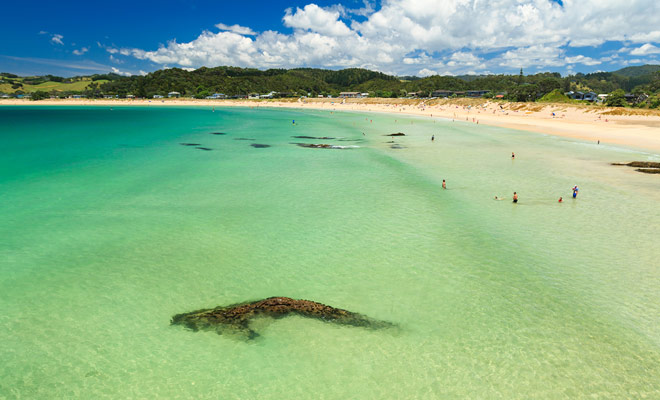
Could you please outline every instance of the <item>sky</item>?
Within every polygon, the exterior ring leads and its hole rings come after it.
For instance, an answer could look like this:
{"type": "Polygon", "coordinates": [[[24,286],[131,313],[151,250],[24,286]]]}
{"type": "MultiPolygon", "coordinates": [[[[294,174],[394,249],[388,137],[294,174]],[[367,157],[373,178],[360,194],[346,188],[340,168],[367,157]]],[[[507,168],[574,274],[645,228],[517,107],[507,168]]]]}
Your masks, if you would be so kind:
{"type": "Polygon", "coordinates": [[[123,75],[145,74],[159,69],[176,67],[190,69],[227,65],[262,69],[306,67],[337,69],[360,67],[400,76],[413,76],[518,73],[522,67],[525,74],[551,71],[566,75],[581,72],[612,71],[631,65],[660,64],[660,0],[327,0],[211,1],[182,0],[93,2],[51,1],[7,2],[1,7],[5,17],[0,25],[0,70],[26,76],[47,74],[70,76],[112,72],[123,75]]]}

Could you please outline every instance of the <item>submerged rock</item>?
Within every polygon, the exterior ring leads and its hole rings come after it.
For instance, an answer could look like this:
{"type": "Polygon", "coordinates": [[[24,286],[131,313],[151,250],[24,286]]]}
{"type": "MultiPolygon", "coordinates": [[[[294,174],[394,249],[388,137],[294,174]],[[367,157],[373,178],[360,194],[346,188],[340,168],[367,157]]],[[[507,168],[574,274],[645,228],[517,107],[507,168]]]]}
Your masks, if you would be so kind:
{"type": "Polygon", "coordinates": [[[404,133],[400,132],[397,133],[387,134],[383,136],[389,136],[393,137],[398,136],[407,136],[404,133]]]}
{"type": "Polygon", "coordinates": [[[255,148],[268,148],[272,146],[265,144],[260,144],[254,143],[249,145],[255,148]]]}
{"type": "Polygon", "coordinates": [[[406,147],[399,144],[392,144],[390,147],[390,148],[395,149],[405,149],[406,147]]]}
{"type": "Polygon", "coordinates": [[[185,146],[199,146],[202,144],[196,143],[180,143],[180,145],[185,146]]]}
{"type": "Polygon", "coordinates": [[[253,141],[257,139],[247,138],[235,138],[232,140],[247,141],[253,141]]]}
{"type": "Polygon", "coordinates": [[[290,143],[302,147],[307,148],[311,148],[332,149],[348,149],[357,148],[360,146],[346,146],[327,144],[321,144],[299,143],[290,143]]]}
{"type": "Polygon", "coordinates": [[[394,324],[384,321],[375,320],[360,314],[307,300],[299,300],[286,297],[273,297],[251,302],[235,304],[224,307],[217,307],[213,309],[206,309],[175,315],[171,321],[171,325],[182,325],[193,331],[204,330],[214,330],[219,334],[237,335],[246,339],[254,339],[260,335],[250,327],[251,321],[258,317],[268,317],[277,319],[292,315],[300,316],[338,324],[375,329],[394,327],[394,324]]]}
{"type": "Polygon", "coordinates": [[[226,135],[226,133],[222,132],[210,132],[210,134],[215,135],[226,135]]]}
{"type": "Polygon", "coordinates": [[[620,166],[624,166],[635,167],[637,172],[652,174],[660,174],[660,162],[633,161],[628,163],[612,163],[612,165],[620,166]]]}
{"type": "Polygon", "coordinates": [[[336,138],[332,137],[323,137],[305,136],[292,136],[292,138],[304,139],[308,139],[325,140],[333,140],[336,138]]]}
{"type": "Polygon", "coordinates": [[[212,150],[211,148],[203,147],[195,147],[198,149],[206,151],[210,151],[212,150]]]}

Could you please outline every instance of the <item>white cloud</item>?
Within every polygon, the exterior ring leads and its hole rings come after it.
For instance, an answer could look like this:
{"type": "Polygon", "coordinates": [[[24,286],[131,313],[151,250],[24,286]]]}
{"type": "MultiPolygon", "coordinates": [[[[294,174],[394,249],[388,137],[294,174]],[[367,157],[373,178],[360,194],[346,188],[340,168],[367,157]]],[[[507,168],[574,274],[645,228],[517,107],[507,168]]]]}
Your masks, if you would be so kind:
{"type": "Polygon", "coordinates": [[[228,31],[236,33],[242,35],[254,35],[256,34],[252,29],[238,25],[228,25],[221,23],[214,25],[219,29],[223,31],[228,31]]]}
{"type": "Polygon", "coordinates": [[[119,69],[115,67],[111,67],[112,74],[113,73],[114,73],[118,75],[127,76],[132,76],[133,74],[129,72],[119,70],[119,69]]]}
{"type": "Polygon", "coordinates": [[[53,34],[51,37],[50,41],[53,43],[57,44],[62,45],[64,44],[62,40],[63,39],[63,35],[57,34],[53,34]]]}
{"type": "Polygon", "coordinates": [[[437,75],[439,74],[435,71],[425,68],[423,69],[422,69],[417,72],[417,76],[423,77],[434,76],[432,75],[437,75]]]}
{"type": "Polygon", "coordinates": [[[314,4],[308,4],[303,9],[297,8],[293,15],[291,9],[287,9],[283,19],[284,25],[295,29],[306,30],[317,33],[335,37],[349,36],[353,33],[343,22],[339,20],[340,15],[339,11],[333,11],[324,9],[314,4]]]}
{"type": "Polygon", "coordinates": [[[564,59],[567,64],[582,64],[590,66],[597,65],[603,63],[599,60],[595,60],[590,57],[588,57],[581,55],[571,57],[567,57],[564,59]]]}
{"type": "Polygon", "coordinates": [[[585,55],[566,57],[566,47],[597,46],[607,41],[622,41],[628,46],[639,43],[645,45],[632,51],[653,51],[660,38],[660,2],[653,0],[604,1],[600,0],[563,0],[563,6],[549,0],[443,0],[441,8],[436,0],[389,0],[380,2],[380,8],[374,9],[376,2],[364,1],[365,7],[359,10],[348,10],[341,6],[323,7],[313,4],[285,11],[282,20],[284,26],[294,31],[286,34],[274,31],[265,31],[257,34],[250,28],[237,25],[218,24],[219,32],[205,31],[193,41],[180,43],[173,39],[156,50],[128,49],[106,49],[112,54],[119,53],[160,64],[194,68],[202,66],[233,65],[263,68],[303,66],[344,67],[362,67],[405,74],[435,70],[461,74],[468,70],[475,72],[498,67],[514,68],[525,67],[564,67],[575,64],[593,66],[604,62],[585,55]],[[350,20],[358,14],[365,18],[350,20]]]}
{"type": "Polygon", "coordinates": [[[75,55],[82,55],[88,52],[89,50],[89,48],[87,47],[82,47],[82,48],[78,50],[79,49],[75,49],[71,52],[75,55]]]}
{"type": "Polygon", "coordinates": [[[653,45],[649,43],[647,43],[637,48],[636,48],[630,51],[630,54],[633,55],[639,56],[643,55],[656,54],[660,54],[660,48],[653,45]]]}

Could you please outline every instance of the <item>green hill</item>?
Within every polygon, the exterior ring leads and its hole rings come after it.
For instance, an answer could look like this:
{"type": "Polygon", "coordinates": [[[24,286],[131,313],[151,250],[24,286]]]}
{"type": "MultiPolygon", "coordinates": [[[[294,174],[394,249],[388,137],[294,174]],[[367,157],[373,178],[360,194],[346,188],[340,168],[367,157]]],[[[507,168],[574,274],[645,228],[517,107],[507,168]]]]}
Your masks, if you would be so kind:
{"type": "Polygon", "coordinates": [[[618,75],[630,78],[634,78],[646,75],[651,75],[657,71],[660,71],[660,65],[647,65],[640,66],[633,66],[620,69],[611,73],[618,75]]]}

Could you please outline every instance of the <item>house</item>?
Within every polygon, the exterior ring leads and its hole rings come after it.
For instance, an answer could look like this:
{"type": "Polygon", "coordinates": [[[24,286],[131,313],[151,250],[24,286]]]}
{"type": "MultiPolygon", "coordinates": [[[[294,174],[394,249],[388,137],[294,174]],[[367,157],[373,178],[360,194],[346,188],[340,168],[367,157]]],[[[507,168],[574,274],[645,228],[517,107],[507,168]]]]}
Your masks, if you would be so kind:
{"type": "Polygon", "coordinates": [[[102,96],[104,97],[102,98],[107,99],[111,99],[119,97],[116,95],[112,95],[106,94],[102,96]]]}
{"type": "Polygon", "coordinates": [[[215,94],[206,97],[206,99],[226,99],[227,97],[225,94],[221,93],[213,93],[215,94]]]}
{"type": "Polygon", "coordinates": [[[362,95],[360,96],[365,97],[369,97],[369,93],[365,92],[364,92],[360,94],[362,95]]]}
{"type": "Polygon", "coordinates": [[[342,98],[360,98],[362,97],[360,92],[340,92],[339,97],[342,98]]]}
{"type": "Polygon", "coordinates": [[[467,91],[467,97],[471,97],[476,98],[482,97],[491,92],[488,90],[469,90],[471,91],[467,91]]]}
{"type": "Polygon", "coordinates": [[[161,99],[165,97],[161,95],[160,95],[154,95],[153,98],[156,99],[161,99]]]}
{"type": "Polygon", "coordinates": [[[127,97],[125,98],[130,99],[134,99],[135,97],[134,95],[130,94],[125,96],[127,97]]]}
{"type": "Polygon", "coordinates": [[[259,98],[264,99],[272,99],[278,93],[276,92],[272,91],[267,94],[259,95],[259,98]]]}
{"type": "Polygon", "coordinates": [[[426,92],[420,91],[416,92],[412,92],[408,93],[408,96],[411,97],[419,98],[422,97],[426,97],[426,92]]]}
{"type": "Polygon", "coordinates": [[[87,97],[84,95],[72,95],[71,98],[76,99],[81,99],[87,97]]]}
{"type": "Polygon", "coordinates": [[[180,93],[175,91],[173,91],[168,93],[168,98],[178,98],[180,97],[180,93]]]}
{"type": "Polygon", "coordinates": [[[584,98],[584,93],[580,91],[575,91],[577,92],[571,91],[567,92],[564,94],[574,100],[583,100],[584,98]]]}
{"type": "Polygon", "coordinates": [[[452,91],[444,90],[435,90],[431,93],[431,97],[450,97],[453,93],[452,91]]]}
{"type": "Polygon", "coordinates": [[[503,99],[505,95],[503,94],[498,94],[494,97],[497,99],[503,99]]]}
{"type": "Polygon", "coordinates": [[[583,100],[584,100],[592,102],[597,100],[598,98],[598,94],[594,92],[591,91],[583,94],[583,100]]]}
{"type": "Polygon", "coordinates": [[[248,95],[248,99],[259,99],[259,94],[257,93],[251,93],[248,95]]]}
{"type": "Polygon", "coordinates": [[[11,97],[7,94],[5,93],[1,93],[3,94],[0,94],[0,98],[6,99],[11,97]]]}

